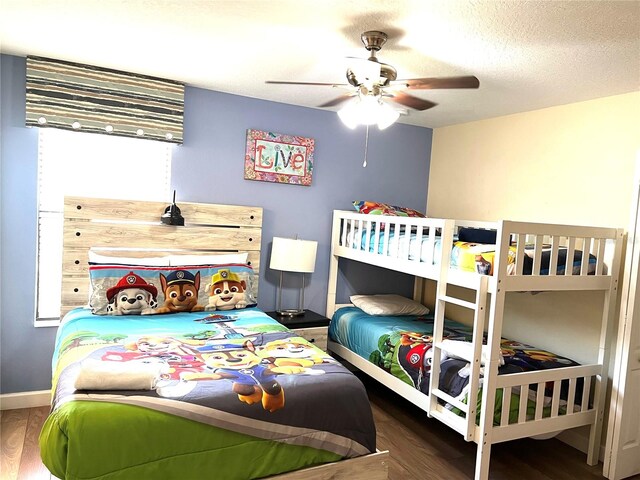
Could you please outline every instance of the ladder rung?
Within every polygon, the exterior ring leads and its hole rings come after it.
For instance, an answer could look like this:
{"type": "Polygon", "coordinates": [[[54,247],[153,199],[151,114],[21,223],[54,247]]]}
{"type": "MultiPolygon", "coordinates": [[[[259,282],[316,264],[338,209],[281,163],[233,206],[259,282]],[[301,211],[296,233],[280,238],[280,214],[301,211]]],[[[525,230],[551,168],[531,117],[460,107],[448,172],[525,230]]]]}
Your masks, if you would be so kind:
{"type": "Polygon", "coordinates": [[[439,300],[454,304],[473,310],[477,310],[477,305],[474,303],[466,301],[453,297],[445,295],[444,295],[439,298],[439,300]]]}
{"type": "Polygon", "coordinates": [[[431,394],[441,399],[457,408],[466,413],[468,413],[468,405],[460,401],[439,389],[435,389],[431,391],[431,394]]]}
{"type": "MultiPolygon", "coordinates": [[[[460,358],[470,363],[474,362],[473,361],[473,348],[471,344],[470,347],[469,352],[464,352],[456,351],[456,358],[460,358]]],[[[447,351],[446,345],[442,342],[437,342],[433,341],[432,346],[441,350],[447,351]]]]}
{"type": "Polygon", "coordinates": [[[445,408],[441,405],[438,405],[435,410],[431,411],[431,416],[439,420],[457,432],[465,437],[465,440],[467,440],[469,435],[467,423],[465,419],[451,412],[445,408]]]}

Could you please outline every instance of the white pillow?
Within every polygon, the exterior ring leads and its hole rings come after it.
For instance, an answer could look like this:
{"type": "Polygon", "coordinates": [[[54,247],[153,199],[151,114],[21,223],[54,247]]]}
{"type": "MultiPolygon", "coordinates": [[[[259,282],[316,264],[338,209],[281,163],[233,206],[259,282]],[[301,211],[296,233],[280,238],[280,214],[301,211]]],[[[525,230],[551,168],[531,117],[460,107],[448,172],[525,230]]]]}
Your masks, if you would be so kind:
{"type": "Polygon", "coordinates": [[[169,256],[157,257],[136,257],[112,256],[99,254],[93,251],[89,250],[88,255],[89,263],[108,264],[137,265],[142,266],[169,266],[169,256]]]}
{"type": "Polygon", "coordinates": [[[425,315],[429,313],[429,309],[425,306],[415,301],[399,295],[391,294],[384,294],[380,295],[354,295],[350,296],[350,301],[357,307],[361,309],[368,314],[373,315],[388,315],[392,316],[401,315],[425,315]]]}
{"type": "Polygon", "coordinates": [[[218,254],[204,254],[200,255],[196,254],[190,255],[169,255],[169,266],[206,265],[239,264],[247,265],[248,252],[244,252],[242,253],[218,254]]]}

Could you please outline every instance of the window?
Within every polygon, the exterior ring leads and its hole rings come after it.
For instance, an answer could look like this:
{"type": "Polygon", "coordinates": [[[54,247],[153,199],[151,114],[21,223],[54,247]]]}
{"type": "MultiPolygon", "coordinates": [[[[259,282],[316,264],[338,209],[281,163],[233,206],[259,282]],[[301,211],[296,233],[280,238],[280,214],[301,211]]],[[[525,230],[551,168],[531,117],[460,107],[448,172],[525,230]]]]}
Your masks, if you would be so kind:
{"type": "Polygon", "coordinates": [[[171,144],[155,141],[42,128],[39,132],[38,225],[37,306],[36,317],[38,321],[59,319],[62,266],[62,237],[64,196],[71,195],[106,198],[159,201],[170,200],[171,144]]]}

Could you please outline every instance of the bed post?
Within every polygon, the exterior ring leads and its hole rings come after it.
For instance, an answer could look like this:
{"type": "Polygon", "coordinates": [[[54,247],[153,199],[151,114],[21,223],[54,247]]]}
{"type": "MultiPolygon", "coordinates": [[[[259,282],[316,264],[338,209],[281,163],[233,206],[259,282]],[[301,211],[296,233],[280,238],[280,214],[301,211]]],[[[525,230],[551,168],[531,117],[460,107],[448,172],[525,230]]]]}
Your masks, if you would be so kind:
{"type": "MultiPolygon", "coordinates": [[[[489,478],[489,469],[492,440],[492,432],[494,412],[493,406],[495,402],[501,338],[505,299],[505,292],[502,286],[502,280],[507,274],[507,264],[506,260],[508,255],[510,234],[509,229],[509,222],[503,220],[499,225],[493,276],[489,281],[495,283],[491,297],[489,321],[487,332],[487,346],[490,353],[489,363],[485,365],[482,392],[482,408],[480,417],[478,443],[476,459],[475,480],[485,480],[489,478]]],[[[471,398],[468,402],[475,401],[471,398]]]]}
{"type": "Polygon", "coordinates": [[[335,209],[333,213],[331,247],[329,262],[329,272],[328,287],[326,311],[326,317],[331,318],[335,312],[337,289],[338,265],[338,257],[334,251],[335,245],[337,245],[339,241],[340,229],[340,220],[336,213],[335,209]]]}
{"type": "Polygon", "coordinates": [[[610,355],[609,350],[611,342],[613,326],[612,318],[615,316],[621,259],[624,234],[624,229],[617,229],[614,255],[610,273],[611,281],[609,289],[605,292],[598,358],[598,363],[602,365],[601,375],[596,376],[596,383],[594,395],[594,409],[597,415],[595,422],[591,424],[589,431],[589,444],[587,454],[587,464],[596,465],[599,460],[599,454],[604,414],[606,392],[607,388],[610,355]]]}
{"type": "Polygon", "coordinates": [[[413,299],[419,303],[424,304],[424,289],[425,283],[423,277],[416,276],[414,282],[413,299]]]}

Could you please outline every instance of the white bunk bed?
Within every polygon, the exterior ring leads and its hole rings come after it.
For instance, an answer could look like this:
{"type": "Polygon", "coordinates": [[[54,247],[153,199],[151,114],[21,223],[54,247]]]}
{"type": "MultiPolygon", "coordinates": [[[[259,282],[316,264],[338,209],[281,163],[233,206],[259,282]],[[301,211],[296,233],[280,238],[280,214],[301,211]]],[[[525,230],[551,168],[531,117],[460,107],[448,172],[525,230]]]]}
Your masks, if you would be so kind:
{"type": "Polygon", "coordinates": [[[336,342],[329,340],[328,349],[395,391],[458,432],[467,440],[478,443],[475,474],[476,480],[488,479],[491,445],[514,439],[546,434],[585,425],[590,426],[587,463],[591,465],[597,464],[604,411],[612,321],[614,317],[623,234],[621,229],[503,221],[495,222],[476,222],[429,218],[414,218],[370,215],[334,210],[327,310],[329,318],[343,305],[336,304],[336,297],[339,257],[415,275],[414,300],[423,301],[423,279],[436,281],[436,291],[433,334],[433,351],[429,395],[422,393],[336,342]],[[597,362],[590,364],[539,371],[498,375],[505,297],[510,292],[535,291],[573,291],[578,290],[605,292],[597,362]],[[467,360],[471,366],[468,398],[475,399],[482,388],[482,405],[494,405],[497,391],[503,388],[500,423],[494,426],[493,408],[482,408],[476,424],[475,402],[463,403],[438,389],[442,336],[446,304],[453,304],[473,310],[473,353],[467,360]],[[462,271],[451,266],[452,244],[460,227],[496,230],[495,256],[492,276],[462,271]],[[590,255],[583,254],[576,269],[568,267],[562,274],[557,274],[564,247],[567,259],[573,259],[577,249],[596,257],[595,267],[589,265],[590,255]],[[448,294],[447,285],[461,286],[475,291],[475,302],[470,302],[448,294]],[[484,367],[484,385],[480,386],[482,331],[487,331],[487,347],[491,358],[484,367]],[[576,400],[576,405],[563,412],[560,407],[560,391],[562,381],[569,384],[568,398],[576,400]],[[527,419],[526,404],[530,386],[538,385],[535,415],[527,419]],[[517,424],[509,421],[511,393],[520,390],[520,402],[517,424]],[[553,381],[553,395],[550,414],[543,414],[543,386],[553,381]],[[533,265],[530,272],[524,272],[525,244],[533,265]],[[548,272],[541,273],[543,248],[547,251],[548,272]],[[446,408],[443,401],[465,413],[461,417],[446,408]],[[582,399],[575,399],[576,386],[583,381],[582,399]],[[507,271],[508,255],[515,256],[515,263],[507,271]]]}

